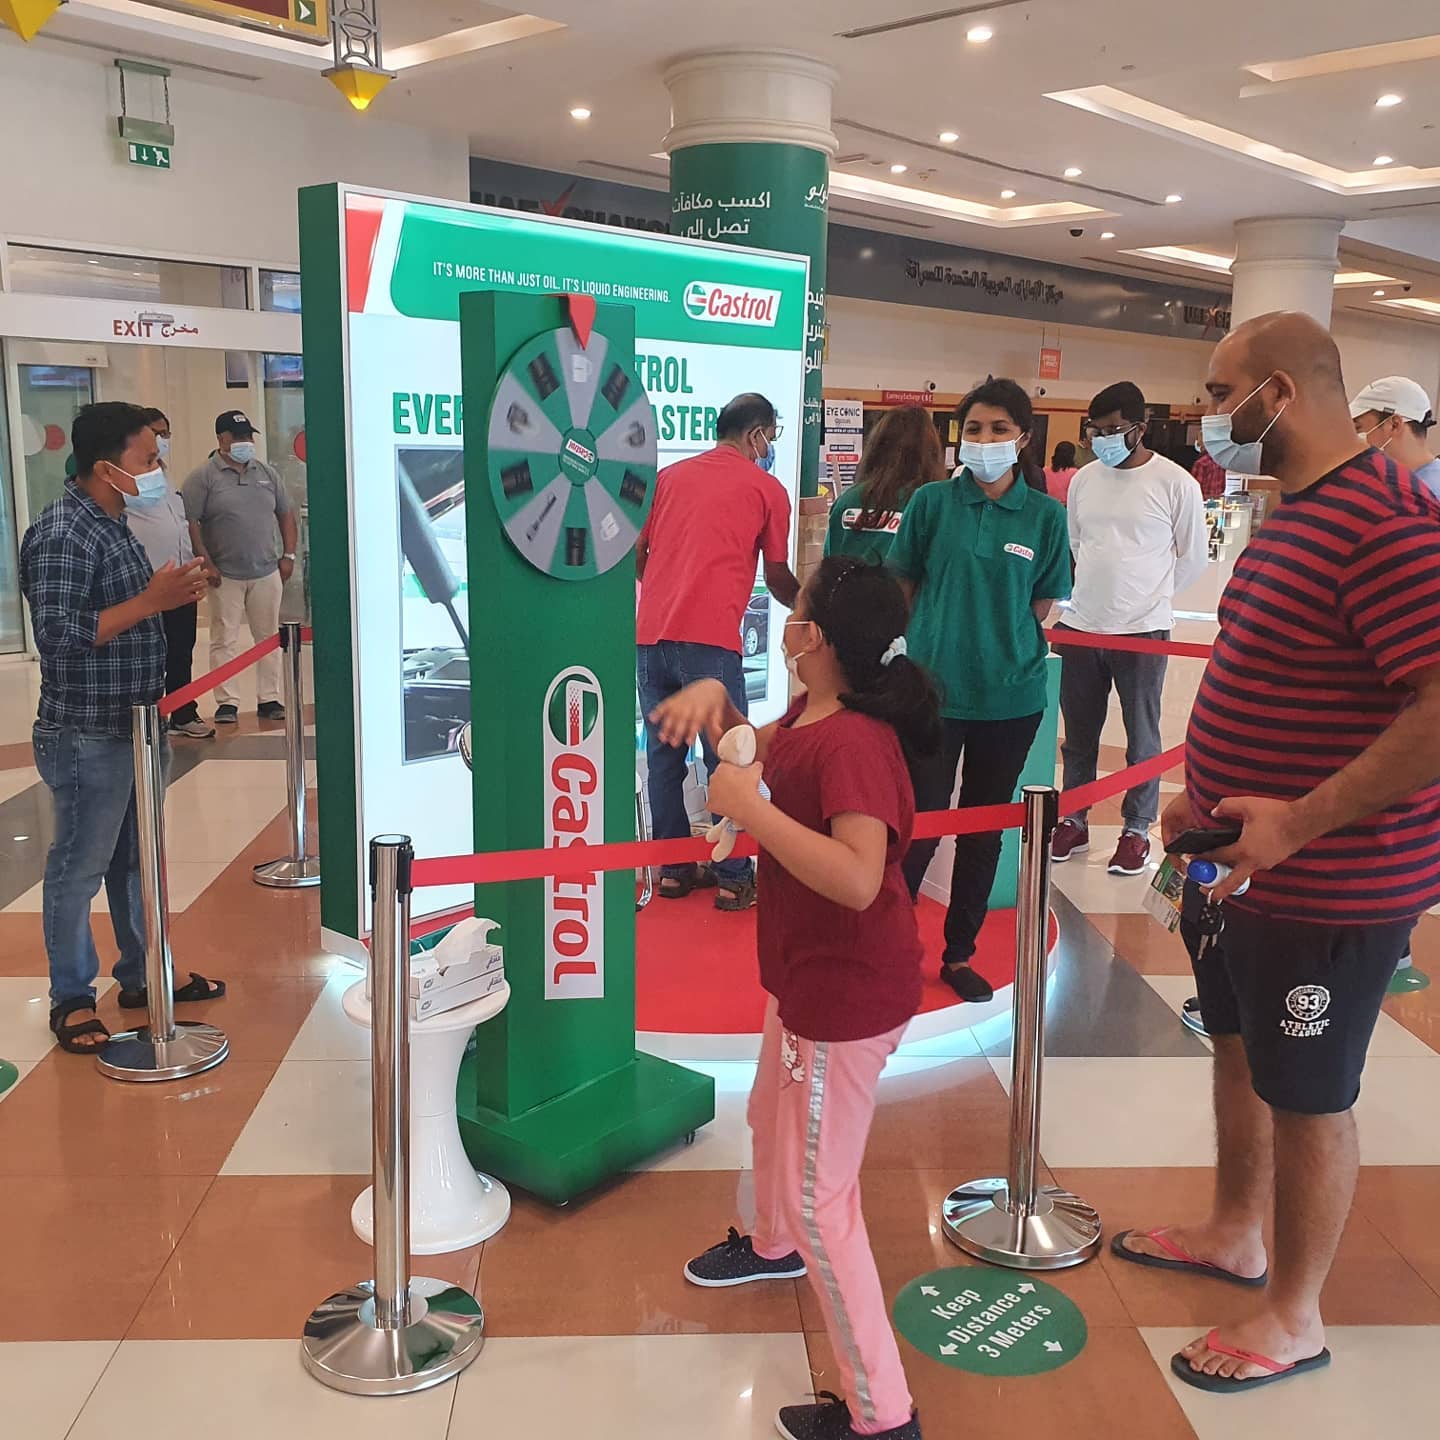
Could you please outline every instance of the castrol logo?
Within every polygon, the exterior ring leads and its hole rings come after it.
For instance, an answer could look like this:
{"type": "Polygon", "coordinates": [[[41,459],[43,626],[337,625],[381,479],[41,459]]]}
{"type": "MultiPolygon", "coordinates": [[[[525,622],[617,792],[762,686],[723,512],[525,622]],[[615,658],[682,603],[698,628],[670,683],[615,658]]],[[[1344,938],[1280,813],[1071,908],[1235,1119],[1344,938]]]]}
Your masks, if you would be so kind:
{"type": "Polygon", "coordinates": [[[576,850],[576,868],[545,880],[544,927],[545,998],[559,1000],[603,998],[604,991],[604,875],[587,868],[581,847],[604,843],[604,708],[601,687],[592,671],[575,665],[558,674],[547,691],[543,714],[545,847],[576,850]]]}

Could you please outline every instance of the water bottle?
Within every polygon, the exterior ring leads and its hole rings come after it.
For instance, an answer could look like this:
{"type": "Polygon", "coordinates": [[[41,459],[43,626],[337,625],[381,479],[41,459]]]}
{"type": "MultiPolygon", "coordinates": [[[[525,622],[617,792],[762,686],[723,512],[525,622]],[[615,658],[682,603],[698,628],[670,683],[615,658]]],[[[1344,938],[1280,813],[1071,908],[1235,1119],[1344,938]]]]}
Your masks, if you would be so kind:
{"type": "MultiPolygon", "coordinates": [[[[1208,890],[1217,885],[1232,873],[1232,868],[1221,863],[1203,858],[1197,858],[1189,861],[1187,869],[1188,878],[1204,889],[1208,890]]],[[[1234,893],[1242,896],[1251,886],[1248,879],[1234,893]]]]}

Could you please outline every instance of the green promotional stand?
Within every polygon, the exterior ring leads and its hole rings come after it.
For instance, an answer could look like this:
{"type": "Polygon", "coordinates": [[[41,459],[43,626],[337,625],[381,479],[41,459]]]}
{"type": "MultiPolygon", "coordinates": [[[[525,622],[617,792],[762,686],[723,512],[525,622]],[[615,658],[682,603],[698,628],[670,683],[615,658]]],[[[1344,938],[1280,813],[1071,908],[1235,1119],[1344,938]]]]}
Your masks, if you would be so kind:
{"type": "MultiPolygon", "coordinates": [[[[460,296],[468,550],[475,846],[478,852],[582,846],[634,840],[634,545],[654,495],[657,422],[635,368],[634,313],[624,305],[595,306],[593,331],[580,305],[573,324],[568,298],[486,291],[460,296]]],[[[635,914],[633,873],[587,871],[579,858],[572,874],[477,888],[475,910],[501,924],[512,1000],[503,1015],[481,1029],[459,1079],[459,1127],[475,1166],[560,1204],[682,1138],[714,1118],[713,1080],[635,1050],[635,914]]]]}

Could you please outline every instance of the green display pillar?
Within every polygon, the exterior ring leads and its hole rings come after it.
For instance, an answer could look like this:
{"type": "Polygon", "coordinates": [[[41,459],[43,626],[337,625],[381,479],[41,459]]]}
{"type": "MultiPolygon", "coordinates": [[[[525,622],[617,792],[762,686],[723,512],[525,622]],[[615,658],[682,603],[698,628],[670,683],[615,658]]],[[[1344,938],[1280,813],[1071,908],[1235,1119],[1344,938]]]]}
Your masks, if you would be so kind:
{"type": "Polygon", "coordinates": [[[475,846],[480,852],[549,847],[577,854],[573,874],[476,888],[476,912],[500,923],[512,999],[502,1015],[479,1030],[458,1089],[461,1136],[476,1167],[561,1203],[683,1137],[714,1117],[713,1080],[635,1050],[635,893],[633,872],[586,871],[583,846],[634,840],[634,544],[654,494],[655,417],[634,368],[634,314],[628,306],[598,306],[592,332],[574,329],[563,298],[471,291],[460,296],[469,590],[475,846]]]}
{"type": "Polygon", "coordinates": [[[701,52],[676,59],[663,72],[672,99],[672,126],[664,144],[670,156],[672,230],[676,235],[806,256],[810,260],[804,417],[782,416],[783,425],[802,424],[800,496],[817,495],[823,422],[822,370],[825,344],[825,293],[829,163],[839,148],[831,127],[831,101],[836,75],[830,67],[807,57],[779,51],[701,52]]]}
{"type": "MultiPolygon", "coordinates": [[[[1051,785],[1056,783],[1056,762],[1058,734],[1061,661],[1058,655],[1047,657],[1047,705],[1012,798],[1017,800],[1026,785],[1051,785]]],[[[1006,909],[1015,907],[1017,895],[1020,831],[1014,828],[1003,832],[1001,855],[989,900],[989,909],[1006,909]]]]}

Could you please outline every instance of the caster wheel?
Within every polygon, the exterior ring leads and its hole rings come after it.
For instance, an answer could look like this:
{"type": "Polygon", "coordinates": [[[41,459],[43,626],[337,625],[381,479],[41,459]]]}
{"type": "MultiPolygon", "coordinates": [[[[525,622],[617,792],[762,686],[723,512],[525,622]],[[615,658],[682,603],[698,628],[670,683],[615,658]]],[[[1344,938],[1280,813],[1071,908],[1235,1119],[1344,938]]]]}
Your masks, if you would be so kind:
{"type": "Polygon", "coordinates": [[[688,1132],[685,1138],[685,1144],[688,1146],[694,1144],[696,1137],[696,1132],[692,1130],[693,1131],[688,1132]]]}

